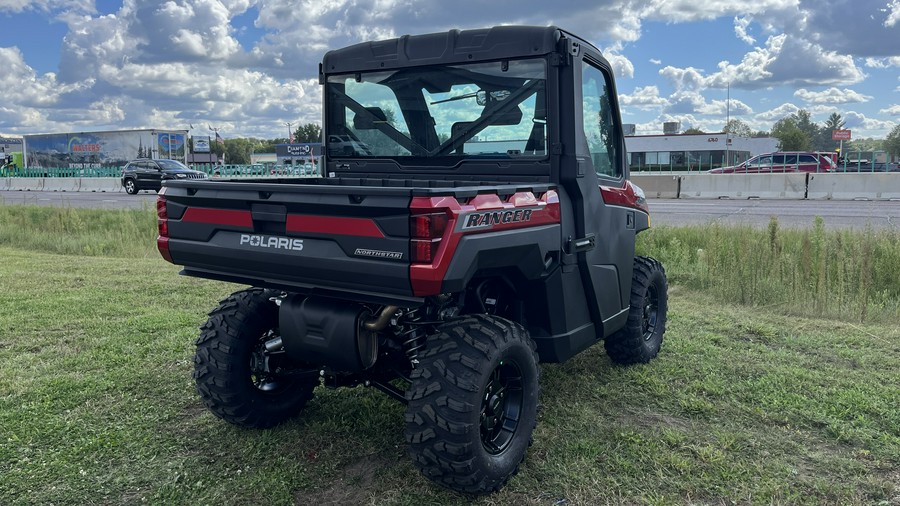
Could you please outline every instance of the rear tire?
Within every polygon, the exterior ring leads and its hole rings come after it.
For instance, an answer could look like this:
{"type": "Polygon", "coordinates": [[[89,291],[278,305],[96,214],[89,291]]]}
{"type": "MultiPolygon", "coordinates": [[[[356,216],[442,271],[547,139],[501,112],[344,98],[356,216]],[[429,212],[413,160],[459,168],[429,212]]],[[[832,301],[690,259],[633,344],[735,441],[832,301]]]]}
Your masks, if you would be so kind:
{"type": "Polygon", "coordinates": [[[427,345],[411,375],[412,383],[407,392],[406,437],[413,462],[427,478],[442,486],[467,494],[486,494],[498,490],[516,474],[530,444],[535,426],[539,391],[539,371],[535,344],[521,325],[498,317],[474,314],[440,326],[437,333],[428,337],[427,345]]]}
{"type": "Polygon", "coordinates": [[[317,376],[291,376],[279,373],[279,367],[288,366],[284,354],[269,353],[263,343],[277,337],[278,307],[269,298],[279,295],[277,291],[254,288],[237,292],[222,301],[218,307],[209,314],[209,319],[201,328],[201,334],[196,343],[194,378],[197,390],[206,407],[216,416],[236,425],[257,428],[272,427],[298,414],[312,397],[313,390],[319,381],[317,376]]]}
{"type": "Polygon", "coordinates": [[[605,339],[605,349],[612,360],[617,363],[627,365],[648,362],[658,354],[663,340],[667,315],[667,282],[663,266],[655,259],[647,257],[635,257],[630,302],[630,308],[626,325],[605,339]]]}

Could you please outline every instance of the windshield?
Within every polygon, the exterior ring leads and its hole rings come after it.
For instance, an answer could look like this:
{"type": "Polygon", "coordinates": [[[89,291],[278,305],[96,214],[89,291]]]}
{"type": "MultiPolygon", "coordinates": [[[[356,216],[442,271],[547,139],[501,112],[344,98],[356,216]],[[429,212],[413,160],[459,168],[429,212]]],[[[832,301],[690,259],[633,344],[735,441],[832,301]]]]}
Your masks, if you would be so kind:
{"type": "Polygon", "coordinates": [[[325,139],[328,156],[347,157],[420,157],[425,158],[448,157],[504,158],[527,157],[544,157],[546,153],[546,103],[545,93],[546,63],[541,58],[461,65],[410,68],[392,71],[332,76],[328,79],[327,102],[328,134],[325,139]]]}
{"type": "Polygon", "coordinates": [[[184,165],[178,161],[167,159],[158,159],[156,161],[159,166],[164,169],[169,170],[187,170],[188,168],[184,165]]]}

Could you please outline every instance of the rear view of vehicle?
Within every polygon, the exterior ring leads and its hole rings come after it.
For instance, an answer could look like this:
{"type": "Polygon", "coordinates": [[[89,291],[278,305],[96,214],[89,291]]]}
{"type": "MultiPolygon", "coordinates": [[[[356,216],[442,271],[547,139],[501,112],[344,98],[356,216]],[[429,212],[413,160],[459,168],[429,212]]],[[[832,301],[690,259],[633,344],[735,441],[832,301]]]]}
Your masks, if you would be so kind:
{"type": "Polygon", "coordinates": [[[486,30],[455,31],[360,44],[327,53],[319,70],[324,99],[325,177],[221,181],[167,180],[158,200],[159,250],[168,261],[183,266],[183,274],[250,285],[222,301],[201,329],[194,361],[196,387],[209,411],[228,422],[249,427],[271,427],[300,413],[319,387],[373,386],[406,405],[404,436],[414,463],[433,482],[468,495],[497,491],[519,470],[537,422],[540,362],[561,362],[602,341],[612,361],[623,364],[647,363],[660,351],[666,324],[667,284],[662,264],[652,258],[635,257],[635,235],[649,227],[649,211],[641,190],[630,183],[612,69],[595,47],[556,27],[500,27],[486,30]]]}

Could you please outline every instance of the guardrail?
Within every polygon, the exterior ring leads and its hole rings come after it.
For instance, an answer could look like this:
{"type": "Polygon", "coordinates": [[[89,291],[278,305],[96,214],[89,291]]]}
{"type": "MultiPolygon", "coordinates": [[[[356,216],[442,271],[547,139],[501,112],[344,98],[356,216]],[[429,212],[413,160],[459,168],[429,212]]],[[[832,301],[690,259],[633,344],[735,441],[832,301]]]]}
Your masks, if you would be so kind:
{"type": "Polygon", "coordinates": [[[808,173],[760,174],[704,174],[667,176],[632,174],[632,181],[642,188],[647,196],[653,198],[704,199],[786,199],[794,200],[807,199],[850,200],[900,200],[900,172],[885,173],[808,173]],[[671,196],[674,188],[678,188],[676,196],[671,196]]]}
{"type": "MultiPolygon", "coordinates": [[[[784,174],[713,174],[691,175],[633,175],[632,181],[642,188],[649,198],[692,199],[786,199],[794,200],[811,199],[848,200],[900,200],[900,173],[788,173],[784,174]]],[[[0,191],[41,191],[122,192],[121,178],[114,177],[0,177],[0,191]]],[[[257,177],[278,177],[278,174],[262,174],[254,175],[246,172],[241,174],[219,175],[212,178],[257,177]]]]}

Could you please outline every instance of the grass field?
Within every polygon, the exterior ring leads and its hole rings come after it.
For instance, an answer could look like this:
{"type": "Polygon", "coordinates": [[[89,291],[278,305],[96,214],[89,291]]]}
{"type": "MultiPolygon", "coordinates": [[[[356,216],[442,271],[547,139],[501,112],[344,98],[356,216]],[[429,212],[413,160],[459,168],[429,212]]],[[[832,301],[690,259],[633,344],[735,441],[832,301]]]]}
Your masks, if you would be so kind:
{"type": "MultiPolygon", "coordinates": [[[[269,431],[236,429],[205,412],[196,396],[190,376],[196,331],[215,302],[239,287],[177,276],[177,268],[158,259],[140,238],[152,235],[153,221],[126,212],[118,218],[134,226],[118,226],[122,238],[102,251],[85,251],[77,236],[95,233],[87,223],[77,233],[60,217],[59,241],[10,242],[10,212],[20,216],[19,225],[48,218],[41,211],[28,218],[0,206],[0,292],[0,505],[60,504],[471,504],[468,498],[434,487],[416,472],[404,453],[403,406],[370,389],[319,390],[302,417],[269,431]]],[[[670,320],[662,353],[651,365],[627,368],[611,365],[601,346],[564,364],[543,366],[540,417],[534,444],[520,474],[500,493],[473,501],[482,505],[707,504],[900,504],[900,329],[890,313],[897,303],[890,285],[872,285],[873,306],[857,303],[847,317],[826,317],[834,308],[758,302],[728,302],[702,272],[716,246],[704,245],[698,256],[693,231],[658,230],[641,247],[660,250],[671,267],[670,320]]],[[[886,261],[896,243],[872,237],[870,266],[886,261]]],[[[828,276],[830,263],[816,260],[813,270],[828,276]]],[[[848,269],[845,279],[848,304],[855,289],[848,269]]],[[[775,230],[783,252],[793,240],[775,230]]],[[[39,238],[47,224],[30,234],[39,238]]],[[[817,231],[808,231],[812,247],[817,231]]]]}

